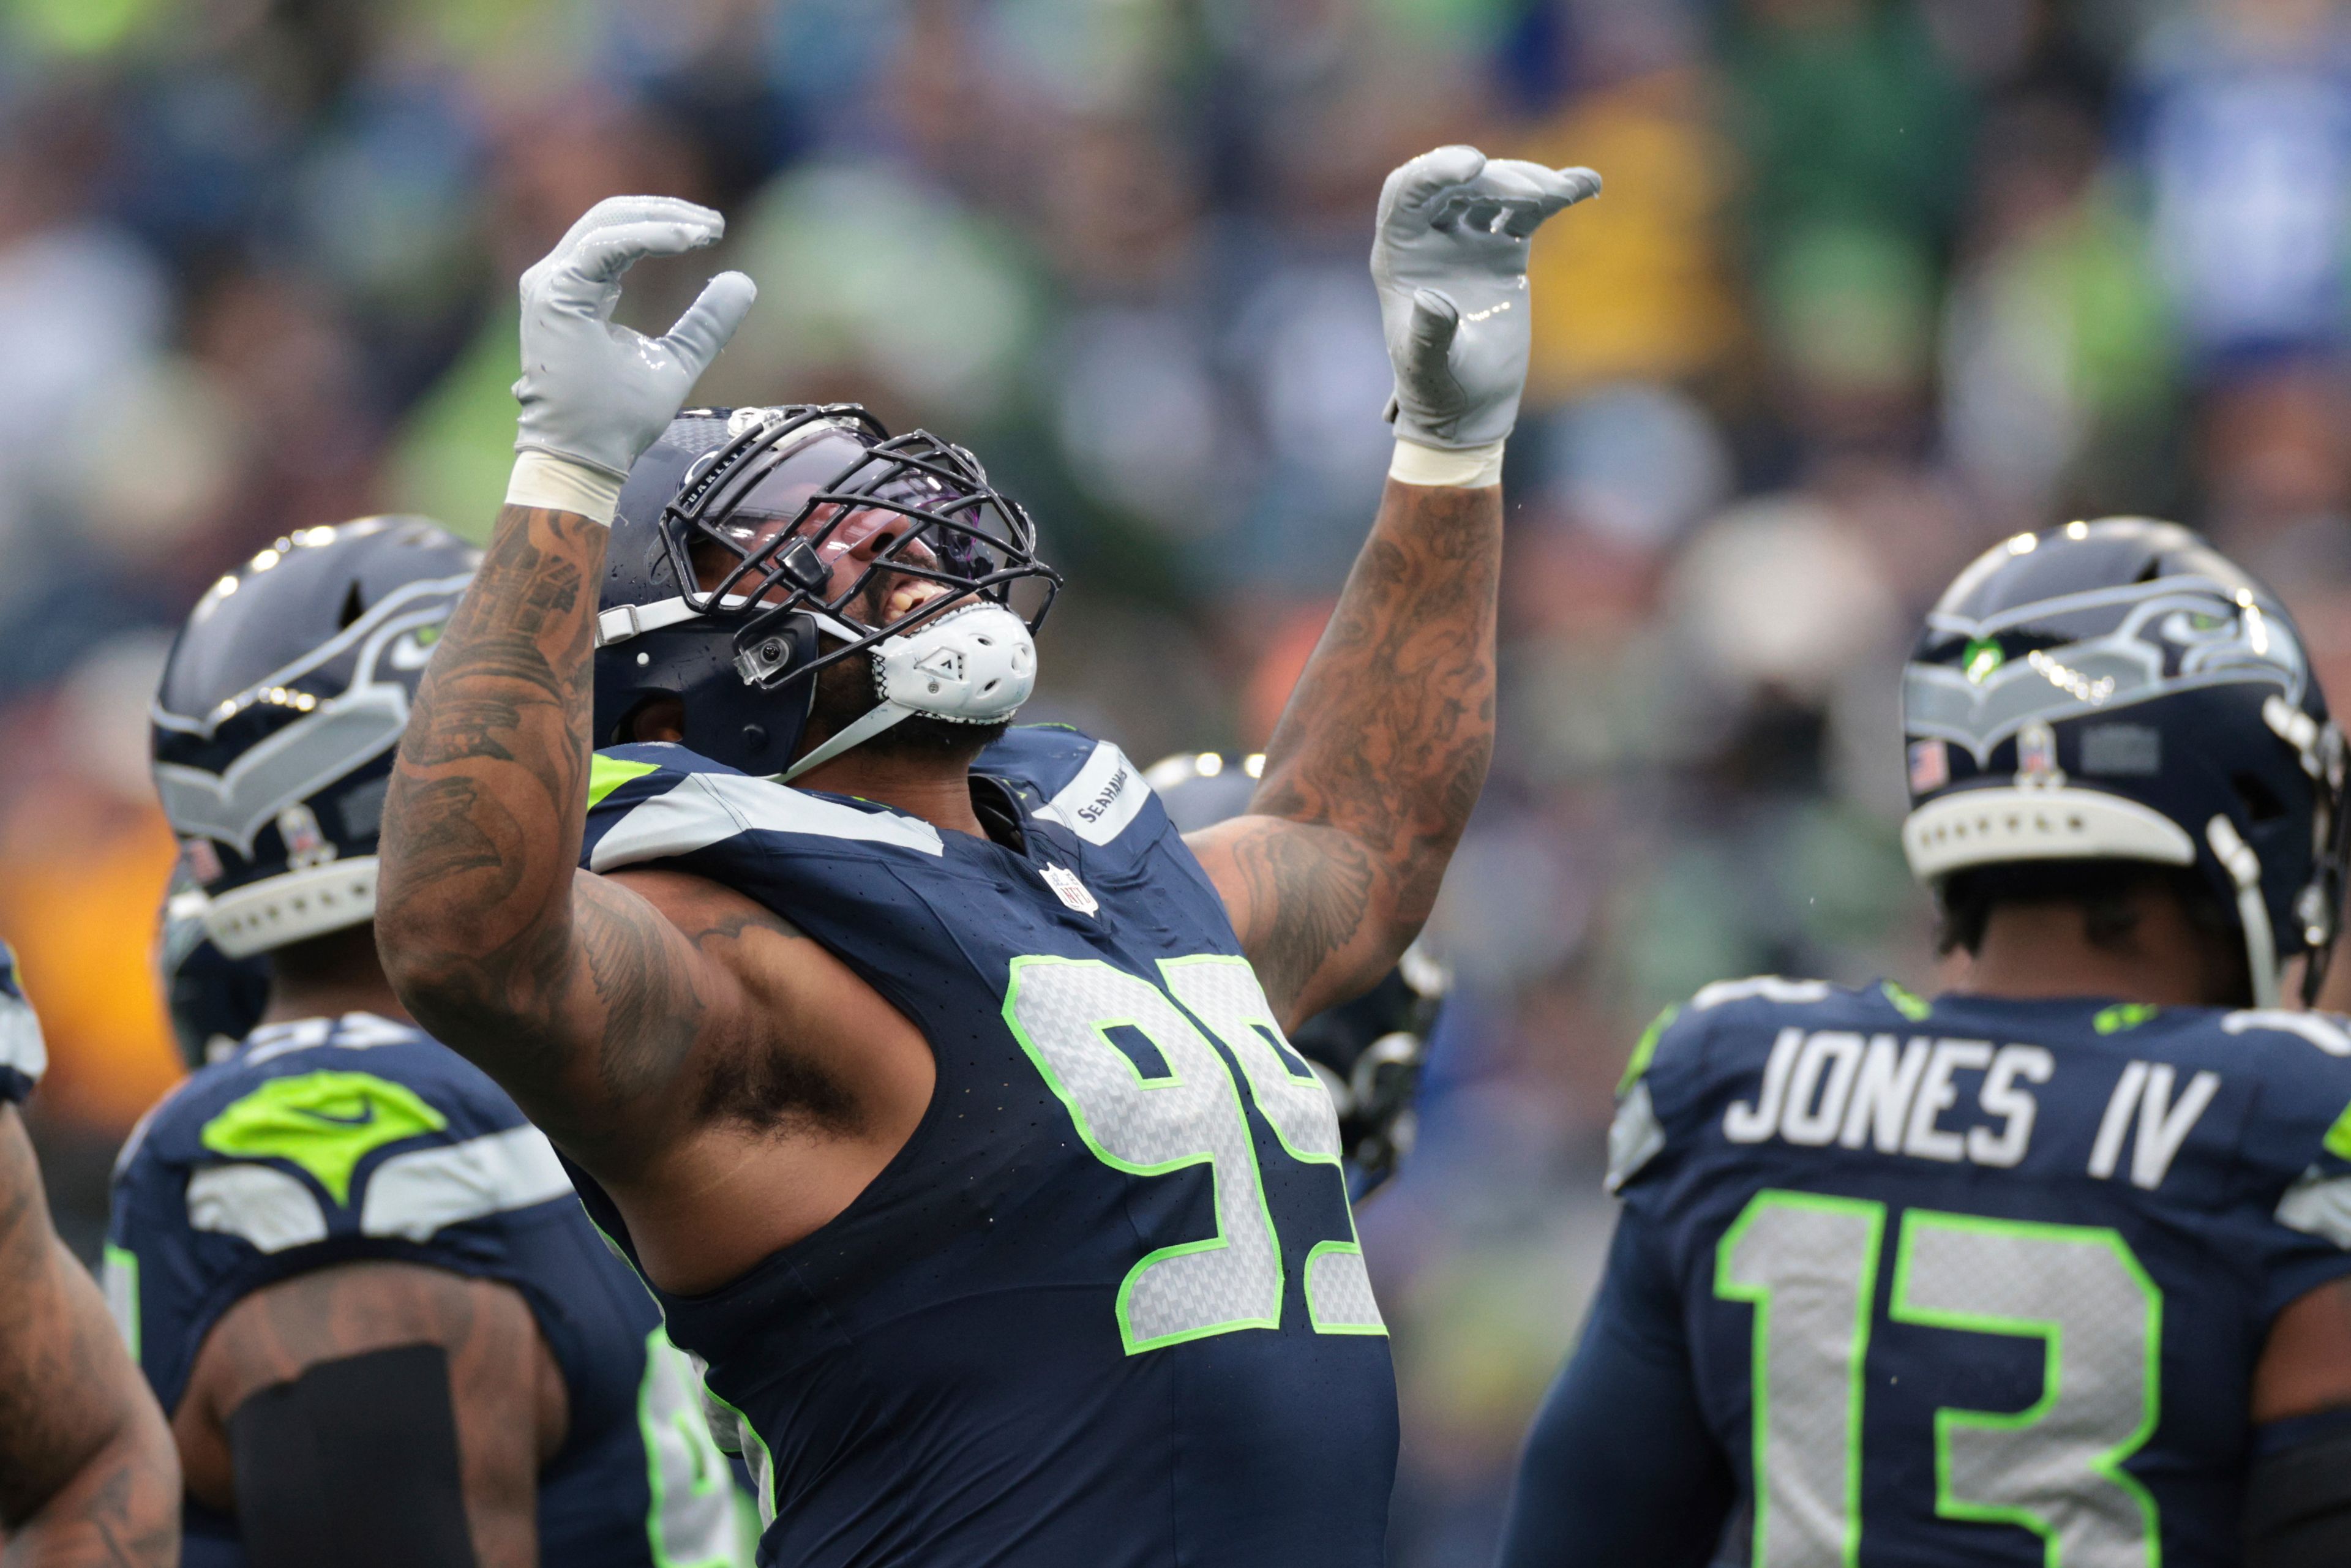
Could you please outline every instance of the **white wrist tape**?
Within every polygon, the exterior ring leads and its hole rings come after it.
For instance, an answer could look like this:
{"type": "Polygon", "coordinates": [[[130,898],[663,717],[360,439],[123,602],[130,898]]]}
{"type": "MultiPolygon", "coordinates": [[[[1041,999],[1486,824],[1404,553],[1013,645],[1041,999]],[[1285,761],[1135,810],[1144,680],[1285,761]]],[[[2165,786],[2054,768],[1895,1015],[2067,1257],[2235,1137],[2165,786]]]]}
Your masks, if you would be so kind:
{"type": "Polygon", "coordinates": [[[1505,441],[1497,441],[1482,445],[1456,449],[1429,447],[1398,437],[1388,476],[1400,483],[1426,486],[1482,488],[1500,483],[1505,441]]]}
{"type": "Polygon", "coordinates": [[[518,451],[505,500],[510,506],[559,510],[576,514],[609,527],[613,519],[623,481],[605,472],[533,447],[518,451]]]}

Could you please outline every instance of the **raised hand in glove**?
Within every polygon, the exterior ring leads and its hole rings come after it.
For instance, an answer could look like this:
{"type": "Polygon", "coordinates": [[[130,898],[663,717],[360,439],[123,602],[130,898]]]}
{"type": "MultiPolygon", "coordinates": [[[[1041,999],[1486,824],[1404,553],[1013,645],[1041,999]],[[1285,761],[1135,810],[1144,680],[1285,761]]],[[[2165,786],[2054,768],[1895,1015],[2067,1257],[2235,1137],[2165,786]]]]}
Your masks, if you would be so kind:
{"type": "Polygon", "coordinates": [[[521,280],[521,376],[513,388],[521,408],[509,504],[555,507],[609,522],[623,479],[634,460],[657,439],[747,312],[757,294],[751,279],[737,271],[716,275],[667,333],[653,339],[611,321],[625,271],[643,256],[677,255],[709,245],[724,235],[725,219],[714,211],[675,198],[634,196],[606,199],[590,209],[521,280]]]}
{"type": "Polygon", "coordinates": [[[1526,269],[1530,237],[1553,213],[1600,192],[1601,177],[1587,168],[1555,170],[1520,160],[1489,160],[1475,148],[1454,144],[1413,159],[1389,174],[1381,195],[1371,264],[1395,382],[1389,414],[1401,442],[1454,450],[1497,447],[1514,425],[1527,370],[1531,336],[1526,269]]]}

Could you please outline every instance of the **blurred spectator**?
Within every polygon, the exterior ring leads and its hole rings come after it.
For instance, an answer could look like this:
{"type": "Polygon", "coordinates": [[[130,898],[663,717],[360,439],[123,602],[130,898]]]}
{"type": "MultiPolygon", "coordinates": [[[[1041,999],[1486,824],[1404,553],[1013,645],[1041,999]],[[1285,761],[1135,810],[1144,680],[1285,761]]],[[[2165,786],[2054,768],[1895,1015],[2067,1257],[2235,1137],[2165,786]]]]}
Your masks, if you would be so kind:
{"type": "Polygon", "coordinates": [[[147,770],[146,705],[162,670],[166,640],[150,632],[117,639],[93,652],[43,701],[10,713],[13,745],[20,759],[0,821],[0,937],[15,946],[51,1046],[51,1071],[38,1101],[41,1116],[118,1140],[181,1071],[146,962],[149,938],[176,847],[154,801],[147,770]]]}
{"type": "Polygon", "coordinates": [[[1941,332],[1945,448],[1959,474],[2001,532],[2042,526],[2061,508],[2068,516],[2168,509],[2181,476],[2170,456],[2174,346],[2169,311],[2147,260],[2143,235],[2101,178],[2099,131],[2084,106],[2057,98],[2032,97],[2012,103],[1987,125],[1980,147],[1969,252],[1945,304],[1941,332]]]}
{"type": "Polygon", "coordinates": [[[2207,392],[2199,446],[2213,533],[2263,574],[2287,583],[2316,574],[2345,576],[2345,537],[2351,522],[2351,384],[2340,362],[2311,359],[2276,365],[2231,378],[2207,392]]]}
{"type": "Polygon", "coordinates": [[[1535,250],[1530,271],[1535,335],[1529,393],[1539,402],[1553,401],[1600,382],[1627,378],[1676,379],[1719,371],[1740,345],[1741,323],[1721,249],[1730,198],[1740,175],[1735,151],[1716,128],[1717,95],[1695,15],[1677,0],[1578,0],[1562,7],[1557,38],[1530,40],[1559,54],[1552,88],[1573,86],[1528,136],[1520,154],[1556,165],[1580,163],[1604,170],[1606,197],[1535,250]]]}
{"type": "MultiPolygon", "coordinates": [[[[1886,0],[1738,0],[1724,44],[1733,122],[1745,159],[1739,183],[1753,254],[1767,270],[1815,229],[1882,233],[1890,249],[1932,255],[1948,240],[1961,208],[1971,114],[1970,99],[1915,7],[1886,0]]],[[[2007,7],[1992,5],[1980,14],[1997,28],[2007,7]]]]}
{"type": "Polygon", "coordinates": [[[2333,350],[2344,340],[2351,246],[2351,26],[2333,0],[2200,0],[2145,40],[2126,107],[2126,146],[2147,185],[2156,256],[2173,291],[2189,342],[2207,365],[2283,350],[2333,350]]]}

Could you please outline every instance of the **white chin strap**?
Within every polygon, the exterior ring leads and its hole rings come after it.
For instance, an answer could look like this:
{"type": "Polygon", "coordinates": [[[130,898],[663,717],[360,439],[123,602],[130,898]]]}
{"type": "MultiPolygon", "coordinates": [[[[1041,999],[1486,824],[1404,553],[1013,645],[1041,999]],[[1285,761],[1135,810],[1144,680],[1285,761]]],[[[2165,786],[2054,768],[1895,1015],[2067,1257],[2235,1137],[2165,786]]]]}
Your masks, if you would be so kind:
{"type": "Polygon", "coordinates": [[[2261,890],[2261,865],[2256,852],[2247,844],[2226,816],[2215,815],[2207,825],[2207,840],[2215,855],[2236,886],[2238,914],[2243,929],[2254,1005],[2257,1009],[2273,1009],[2279,1004],[2280,986],[2274,938],[2261,890]]]}
{"type": "Polygon", "coordinates": [[[786,783],[914,716],[921,715],[957,723],[987,725],[1008,719],[1032,694],[1037,665],[1033,639],[1019,617],[1002,605],[982,601],[950,611],[910,632],[887,638],[872,653],[879,701],[873,708],[774,777],[786,783]]]}

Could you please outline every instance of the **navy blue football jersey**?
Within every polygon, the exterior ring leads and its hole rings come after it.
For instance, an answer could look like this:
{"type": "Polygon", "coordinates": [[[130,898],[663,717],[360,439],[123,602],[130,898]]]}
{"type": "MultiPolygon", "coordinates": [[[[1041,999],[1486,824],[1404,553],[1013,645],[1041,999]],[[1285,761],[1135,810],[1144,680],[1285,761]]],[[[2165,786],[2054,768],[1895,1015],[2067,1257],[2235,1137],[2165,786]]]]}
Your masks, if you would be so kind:
{"type": "Polygon", "coordinates": [[[32,1093],[47,1067],[46,1044],[38,1019],[21,988],[13,950],[0,942],[0,1103],[20,1103],[32,1093]]]}
{"type": "MultiPolygon", "coordinates": [[[[1283,1040],[1214,888],[1119,749],[1053,726],[1013,729],[977,762],[973,796],[991,838],[946,831],[893,808],[741,775],[673,745],[620,747],[596,759],[583,860],[597,872],[658,862],[723,883],[764,904],[841,958],[922,1030],[937,1061],[932,1103],[903,1151],[841,1216],[711,1294],[661,1300],[676,1342],[706,1363],[710,1396],[737,1416],[767,1523],[759,1561],[801,1568],[873,1564],[1284,1564],[1286,1568],[1371,1568],[1381,1561],[1397,1437],[1394,1373],[1346,1200],[1334,1113],[1325,1090],[1283,1040]]],[[[583,1176],[582,1200],[625,1248],[620,1216],[583,1176]]]]}
{"type": "MultiPolygon", "coordinates": [[[[230,1305],[256,1290],[309,1270],[363,1258],[417,1262],[511,1285],[527,1300],[565,1379],[570,1409],[567,1439],[538,1477],[539,1552],[547,1563],[615,1568],[715,1568],[741,1561],[732,1479],[702,1416],[694,1366],[664,1336],[655,1303],[589,1223],[550,1145],[486,1075],[415,1029],[362,1013],[264,1027],[172,1092],[131,1135],[116,1170],[104,1278],[109,1302],[165,1412],[177,1410],[203,1340],[230,1305]]],[[[188,1568],[235,1568],[245,1561],[234,1521],[191,1500],[185,1507],[188,1568]]]]}
{"type": "Polygon", "coordinates": [[[2251,1375],[2274,1315],[2292,1300],[2351,1270],[2351,1034],[2341,1020],[2308,1014],[1948,996],[1929,1003],[1898,988],[1761,978],[1713,985],[1652,1029],[1635,1055],[1612,1135],[1610,1183],[1655,1251],[1705,1419],[1738,1479],[1730,1560],[1771,1568],[1844,1563],[1858,1568],[2212,1568],[2239,1562],[2251,1375]]]}

